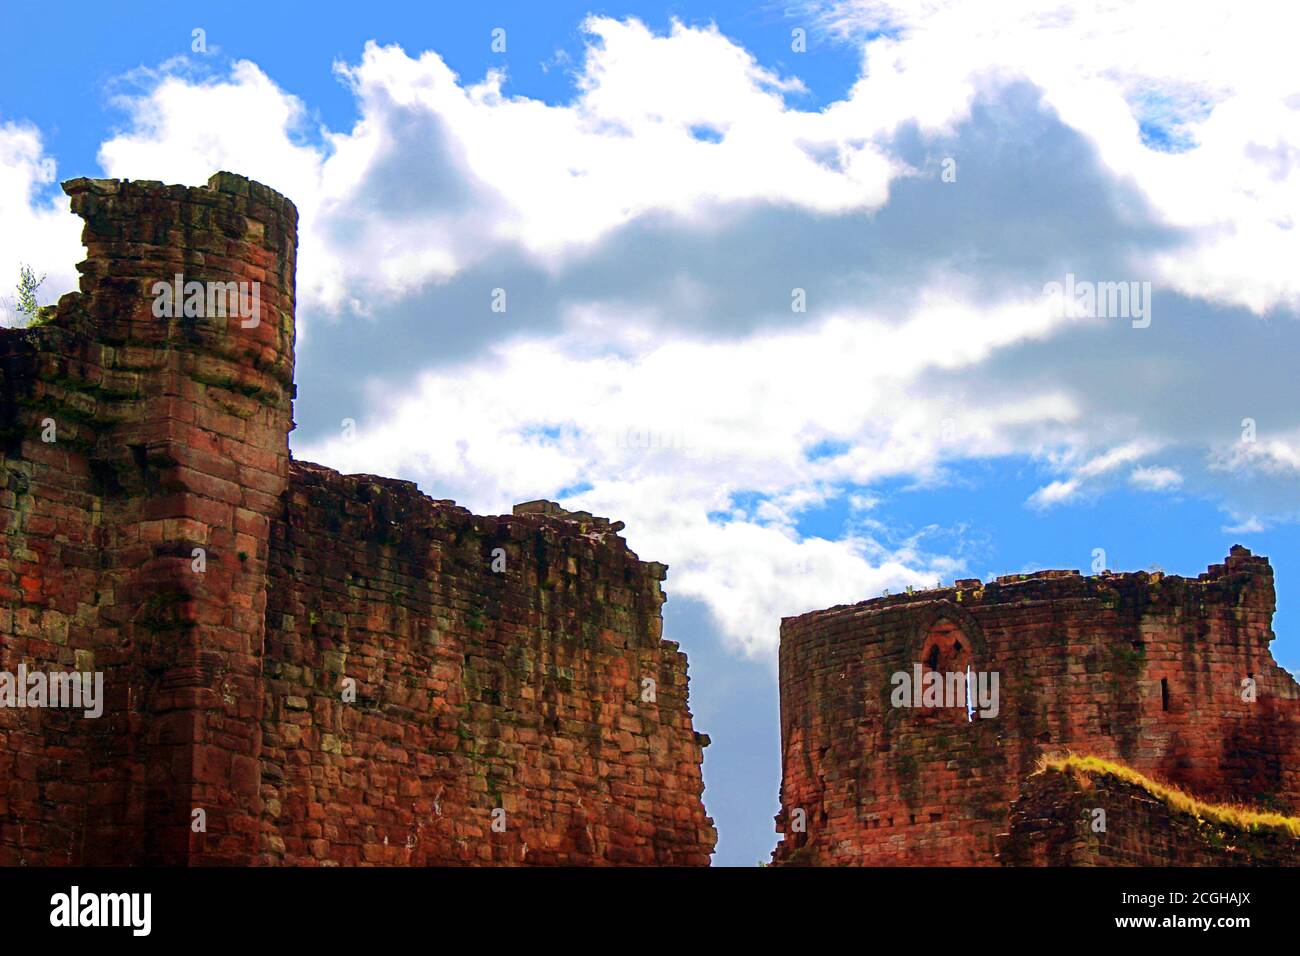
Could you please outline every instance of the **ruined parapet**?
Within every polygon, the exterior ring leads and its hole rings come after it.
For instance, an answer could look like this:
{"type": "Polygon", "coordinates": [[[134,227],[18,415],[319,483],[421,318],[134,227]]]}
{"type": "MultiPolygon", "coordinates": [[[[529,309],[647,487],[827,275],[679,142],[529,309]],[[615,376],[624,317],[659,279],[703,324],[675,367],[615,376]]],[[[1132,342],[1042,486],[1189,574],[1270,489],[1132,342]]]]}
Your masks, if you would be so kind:
{"type": "Polygon", "coordinates": [[[584,511],[569,511],[552,501],[540,499],[514,505],[512,511],[514,515],[538,515],[555,518],[578,525],[584,532],[589,531],[616,534],[624,529],[624,523],[593,515],[584,511]]]}
{"type": "Polygon", "coordinates": [[[583,524],[536,510],[482,517],[446,501],[428,499],[414,485],[293,463],[285,519],[273,528],[265,692],[263,862],[271,864],[707,864],[717,836],[702,804],[702,743],[691,726],[685,654],[662,637],[662,566],[640,561],[615,533],[589,534],[583,524]],[[339,692],[352,685],[354,701],[339,692]]]}
{"type": "Polygon", "coordinates": [[[952,587],[892,596],[788,618],[781,623],[780,672],[783,772],[777,862],[881,865],[992,864],[997,834],[1006,830],[1009,808],[1042,752],[1067,748],[1119,761],[1208,797],[1294,810],[1300,793],[1300,688],[1269,654],[1275,593],[1268,561],[1236,546],[1226,561],[1195,579],[1146,572],[1085,576],[1067,570],[1003,576],[994,582],[962,579],[952,587]],[[958,695],[952,706],[926,706],[921,692],[931,674],[964,676],[946,682],[958,695]]]}
{"type": "Polygon", "coordinates": [[[0,864],[251,864],[468,862],[707,863],[716,837],[702,804],[701,749],[687,708],[686,657],[661,635],[664,569],[629,552],[615,522],[556,511],[484,518],[420,494],[414,484],[291,462],[296,212],[288,199],[242,177],[220,172],[201,188],[109,180],[74,180],[64,185],[85,225],[81,291],[64,296],[37,327],[0,333],[0,671],[97,672],[103,683],[103,716],[89,719],[62,709],[0,710],[0,864]]]}

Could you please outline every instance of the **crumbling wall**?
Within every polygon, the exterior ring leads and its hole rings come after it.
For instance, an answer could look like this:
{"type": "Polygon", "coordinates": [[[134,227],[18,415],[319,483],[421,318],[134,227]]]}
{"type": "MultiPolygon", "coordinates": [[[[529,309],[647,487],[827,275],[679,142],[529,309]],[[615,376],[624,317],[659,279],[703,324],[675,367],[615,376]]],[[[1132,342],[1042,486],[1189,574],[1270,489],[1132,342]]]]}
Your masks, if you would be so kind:
{"type": "Polygon", "coordinates": [[[685,657],[659,637],[662,567],[637,561],[609,523],[539,504],[514,517],[479,518],[400,483],[290,462],[287,437],[292,425],[296,210],[287,199],[242,177],[220,172],[202,188],[107,180],[74,180],[63,186],[85,222],[81,290],[63,297],[38,327],[0,333],[0,670],[102,674],[105,702],[99,719],[65,709],[0,707],[0,864],[161,864],[507,862],[707,862],[716,837],[701,802],[701,750],[686,707],[685,657]],[[160,310],[159,286],[177,278],[211,287],[258,285],[257,316],[214,312],[211,299],[160,310]],[[481,558],[488,543],[505,548],[505,570],[481,558]],[[356,681],[356,697],[344,698],[344,679],[356,681]]]}
{"type": "Polygon", "coordinates": [[[1300,686],[1269,655],[1274,592],[1269,562],[1236,546],[1227,560],[1194,580],[1146,573],[1085,576],[1062,570],[1010,576],[989,584],[964,579],[951,588],[898,595],[785,619],[781,625],[780,676],[783,773],[778,830],[785,835],[773,855],[777,863],[892,865],[993,864],[996,835],[1007,830],[1010,805],[1043,752],[1070,749],[1120,761],[1206,797],[1295,811],[1300,790],[1300,686]],[[892,675],[926,665],[936,645],[950,646],[962,644],[955,667],[999,676],[998,716],[969,719],[964,701],[954,708],[894,707],[892,675]],[[1255,681],[1254,700],[1244,700],[1242,681],[1255,681]]]}
{"type": "Polygon", "coordinates": [[[514,516],[484,517],[420,494],[413,484],[365,476],[344,476],[314,465],[294,463],[284,516],[273,528],[263,733],[264,863],[531,864],[707,864],[716,836],[701,800],[701,748],[687,708],[686,657],[661,637],[664,565],[639,561],[608,521],[568,515],[547,502],[518,507],[514,516]],[[356,699],[344,700],[351,680],[356,699]]]}
{"type": "Polygon", "coordinates": [[[1029,777],[1011,809],[1009,832],[998,837],[998,862],[1012,866],[1300,866],[1300,839],[1282,827],[1235,827],[1177,810],[1139,785],[1105,774],[1082,774],[1050,768],[1029,777]]]}

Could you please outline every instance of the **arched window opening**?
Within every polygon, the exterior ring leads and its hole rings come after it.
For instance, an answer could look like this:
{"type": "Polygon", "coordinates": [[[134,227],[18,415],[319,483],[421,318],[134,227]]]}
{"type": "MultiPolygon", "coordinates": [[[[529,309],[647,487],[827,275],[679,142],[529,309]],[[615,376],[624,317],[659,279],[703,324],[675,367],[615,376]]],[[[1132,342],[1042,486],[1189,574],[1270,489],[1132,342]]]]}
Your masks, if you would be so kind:
{"type": "Polygon", "coordinates": [[[943,714],[950,719],[968,722],[972,720],[975,700],[974,687],[975,676],[973,671],[969,643],[959,624],[945,619],[937,622],[929,631],[922,647],[921,659],[924,674],[938,673],[943,692],[943,714]]]}

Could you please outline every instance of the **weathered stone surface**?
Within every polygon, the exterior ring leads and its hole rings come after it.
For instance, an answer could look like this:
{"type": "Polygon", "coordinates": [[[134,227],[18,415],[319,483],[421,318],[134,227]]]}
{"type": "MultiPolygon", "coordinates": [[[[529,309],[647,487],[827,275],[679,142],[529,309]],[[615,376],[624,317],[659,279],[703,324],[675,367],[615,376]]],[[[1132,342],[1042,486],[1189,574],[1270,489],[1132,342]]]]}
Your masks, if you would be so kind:
{"type": "Polygon", "coordinates": [[[1010,808],[1043,753],[1070,750],[1112,759],[1212,800],[1235,801],[1294,813],[1300,809],[1300,686],[1269,654],[1275,598],[1268,560],[1235,546],[1227,560],[1194,580],[1148,573],[1084,575],[1060,571],[1007,576],[992,584],[964,579],[951,588],[898,595],[785,619],[781,624],[780,673],[783,773],[775,863],[839,865],[993,865],[997,836],[1008,831],[1010,808]],[[998,717],[968,720],[966,707],[921,709],[892,706],[891,675],[928,664],[943,672],[996,672],[1001,680],[998,717]],[[1243,679],[1256,681],[1256,700],[1243,700],[1243,679]]]}
{"type": "Polygon", "coordinates": [[[1300,863],[1300,839],[1282,828],[1262,827],[1248,828],[1226,825],[1171,808],[1167,803],[1136,784],[1104,774],[1085,774],[1049,769],[1027,778],[1020,796],[1011,807],[1010,831],[998,837],[998,862],[1010,866],[1293,866],[1300,863]],[[1104,830],[1095,825],[1096,810],[1105,810],[1104,830]]]}
{"type": "Polygon", "coordinates": [[[279,839],[263,846],[262,863],[565,863],[705,864],[715,839],[699,798],[701,757],[687,708],[686,660],[674,643],[660,639],[662,593],[653,566],[638,560],[617,535],[555,509],[524,508],[512,516],[478,517],[459,507],[430,500],[407,483],[292,463],[286,518],[272,527],[263,754],[265,807],[263,831],[279,839]],[[355,680],[356,703],[340,700],[345,679],[355,680]],[[504,832],[491,829],[496,809],[504,810],[504,832]],[[505,570],[490,571],[497,548],[505,570]]]}
{"type": "Polygon", "coordinates": [[[65,710],[0,708],[0,864],[708,863],[716,835],[702,805],[701,752],[687,707],[686,657],[661,636],[662,566],[637,560],[608,520],[536,506],[512,516],[482,517],[424,496],[410,482],[347,475],[290,459],[287,437],[292,425],[296,210],[287,199],[240,176],[218,172],[205,188],[82,179],[64,185],[85,224],[81,291],[63,297],[47,324],[0,333],[0,670],[101,670],[107,702],[97,721],[65,710]],[[237,316],[156,318],[152,287],[177,275],[207,283],[260,282],[260,321],[246,328],[237,316]],[[190,826],[197,809],[206,813],[205,833],[190,826]],[[41,440],[50,421],[57,440],[41,440]]]}

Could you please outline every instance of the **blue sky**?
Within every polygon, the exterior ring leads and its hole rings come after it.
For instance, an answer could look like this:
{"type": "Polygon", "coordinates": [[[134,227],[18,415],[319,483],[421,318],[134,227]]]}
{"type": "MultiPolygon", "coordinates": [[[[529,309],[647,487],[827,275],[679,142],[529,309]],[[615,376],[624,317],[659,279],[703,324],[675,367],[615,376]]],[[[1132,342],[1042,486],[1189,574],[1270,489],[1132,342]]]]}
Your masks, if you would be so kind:
{"type": "Polygon", "coordinates": [[[705,758],[706,802],[721,831],[716,863],[751,866],[771,853],[780,772],[775,655],[779,617],[914,585],[1052,567],[1088,569],[1099,547],[1111,569],[1198,574],[1239,542],[1271,558],[1278,580],[1275,657],[1300,669],[1299,406],[1293,357],[1300,352],[1300,92],[1283,26],[1259,12],[1133,10],[1087,14],[1066,3],[1050,21],[1018,1],[974,14],[960,4],[846,3],[538,5],[130,3],[50,29],[48,5],[12,0],[0,8],[0,32],[20,38],[0,61],[0,276],[28,261],[47,274],[45,299],[72,289],[82,248],[57,181],[89,174],[200,184],[219,167],[245,173],[289,195],[301,208],[296,455],[342,469],[396,475],[485,513],[541,496],[626,521],[629,544],[644,558],[669,563],[665,633],[689,652],[696,725],[713,737],[705,758]],[[1083,282],[1150,282],[1150,325],[1043,294],[1070,273],[1083,282]],[[496,288],[509,295],[504,316],[487,308],[496,288]],[[506,52],[492,50],[493,29],[505,29],[506,52]]]}

